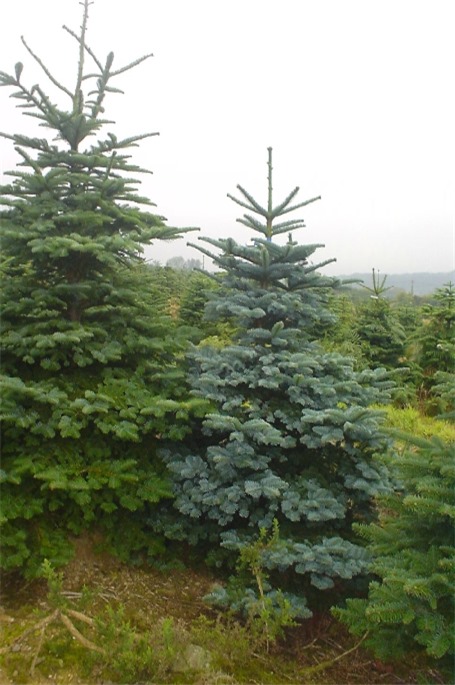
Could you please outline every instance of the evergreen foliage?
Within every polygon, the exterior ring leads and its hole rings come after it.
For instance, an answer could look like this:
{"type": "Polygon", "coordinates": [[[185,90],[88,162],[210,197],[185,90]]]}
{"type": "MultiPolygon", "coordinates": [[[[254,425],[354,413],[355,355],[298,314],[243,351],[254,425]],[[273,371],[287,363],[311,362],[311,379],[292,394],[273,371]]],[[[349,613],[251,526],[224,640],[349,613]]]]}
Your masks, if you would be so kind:
{"type": "Polygon", "coordinates": [[[403,364],[404,360],[406,334],[389,300],[385,299],[384,295],[390,288],[385,286],[387,276],[380,278],[373,268],[372,281],[372,287],[363,286],[370,294],[370,298],[364,303],[359,305],[356,321],[356,329],[361,342],[363,355],[371,367],[382,366],[392,370],[403,364]]]}
{"type": "Polygon", "coordinates": [[[186,278],[186,284],[181,295],[179,312],[180,320],[185,324],[203,328],[206,334],[211,335],[216,334],[216,326],[210,324],[204,320],[204,310],[211,293],[217,288],[217,284],[216,280],[205,273],[200,271],[192,271],[186,278]]]}
{"type": "Polygon", "coordinates": [[[224,328],[204,320],[204,308],[211,292],[218,287],[215,277],[190,266],[184,266],[178,268],[169,264],[173,261],[169,259],[165,267],[155,263],[148,263],[148,277],[155,301],[155,310],[170,316],[182,332],[194,342],[209,337],[226,334],[224,328]]]}
{"type": "Polygon", "coordinates": [[[426,439],[400,433],[396,436],[407,441],[407,449],[390,459],[390,464],[402,484],[402,490],[380,498],[382,514],[379,523],[357,528],[368,542],[372,558],[371,570],[379,578],[370,584],[368,599],[349,599],[346,608],[335,610],[336,615],[349,625],[357,635],[369,630],[367,643],[383,659],[399,658],[405,652],[423,648],[432,657],[439,659],[454,654],[455,610],[453,591],[455,583],[455,553],[454,536],[455,500],[455,443],[444,442],[439,438],[426,439]]]}
{"type": "Polygon", "coordinates": [[[164,267],[157,263],[147,263],[149,279],[153,292],[155,303],[155,311],[169,316],[175,321],[180,319],[180,305],[182,297],[182,293],[185,289],[187,285],[188,277],[183,271],[167,266],[164,267]]]}
{"type": "Polygon", "coordinates": [[[394,310],[399,321],[405,332],[407,338],[406,343],[408,344],[412,335],[413,335],[421,322],[421,307],[418,301],[420,298],[404,293],[396,295],[393,302],[395,306],[394,310]]]}
{"type": "Polygon", "coordinates": [[[351,356],[355,362],[354,368],[358,369],[362,369],[368,366],[364,353],[362,342],[359,334],[357,330],[357,324],[358,310],[352,298],[352,289],[348,288],[334,290],[330,295],[328,305],[331,312],[333,312],[336,318],[333,324],[325,333],[321,341],[326,350],[339,352],[344,356],[351,356]]]}
{"type": "Polygon", "coordinates": [[[172,448],[163,455],[174,479],[175,506],[183,516],[161,521],[168,535],[198,543],[221,543],[217,564],[251,544],[262,529],[270,530],[276,520],[280,533],[279,549],[264,546],[261,563],[270,575],[271,584],[287,585],[303,598],[313,589],[327,590],[365,572],[367,556],[351,531],[354,520],[369,520],[373,513],[372,498],[389,487],[386,470],[375,461],[375,452],[384,450],[384,439],[378,428],[378,412],[370,411],[369,404],[387,399],[391,384],[384,369],[354,371],[352,360],[335,352],[326,352],[317,340],[334,319],[327,306],[328,296],[340,283],[317,272],[326,262],[314,265],[309,259],[320,245],[298,245],[290,236],[285,244],[277,244],[275,237],[303,227],[303,220],[282,218],[319,198],[292,204],[299,189],[295,188],[283,201],[274,206],[272,196],[272,152],[269,148],[267,205],[263,207],[240,185],[241,199],[228,196],[249,211],[239,221],[260,235],[249,245],[240,245],[230,238],[222,240],[200,238],[220,252],[199,248],[221,268],[219,288],[205,307],[208,320],[231,322],[234,327],[232,342],[223,346],[200,345],[190,353],[191,379],[194,396],[208,398],[213,408],[204,420],[201,434],[193,433],[187,450],[172,448]]]}
{"type": "Polygon", "coordinates": [[[455,287],[450,281],[443,287],[435,291],[432,302],[423,308],[423,323],[416,333],[416,337],[418,349],[417,359],[422,373],[421,386],[420,390],[422,399],[426,401],[428,409],[434,413],[455,410],[455,404],[453,400],[453,387],[455,383],[455,287]]]}
{"type": "Polygon", "coordinates": [[[115,70],[113,52],[101,63],[86,41],[89,0],[84,0],[80,33],[66,29],[79,48],[74,90],[62,85],[24,41],[24,45],[68,106],[62,106],[38,84],[28,88],[23,79],[23,64],[17,63],[13,75],[0,71],[0,85],[12,88],[17,105],[49,131],[48,138],[1,133],[12,142],[22,161],[17,170],[8,172],[13,182],[1,186],[2,280],[2,523],[2,567],[8,569],[20,567],[34,574],[45,556],[57,565],[68,557],[68,531],[75,533],[94,523],[107,529],[118,543],[134,548],[157,545],[142,533],[142,518],[156,502],[171,495],[164,469],[155,454],[158,435],[180,439],[188,430],[187,417],[199,401],[188,398],[175,355],[183,349],[173,321],[157,315],[141,253],[155,239],[173,239],[182,231],[165,225],[164,219],[151,211],[152,203],[137,193],[138,175],[145,171],[130,162],[128,150],[152,134],[135,135],[121,141],[112,133],[102,136],[99,131],[110,122],[104,118],[105,97],[120,91],[111,84],[115,77],[142,63],[150,54],[115,70]]]}

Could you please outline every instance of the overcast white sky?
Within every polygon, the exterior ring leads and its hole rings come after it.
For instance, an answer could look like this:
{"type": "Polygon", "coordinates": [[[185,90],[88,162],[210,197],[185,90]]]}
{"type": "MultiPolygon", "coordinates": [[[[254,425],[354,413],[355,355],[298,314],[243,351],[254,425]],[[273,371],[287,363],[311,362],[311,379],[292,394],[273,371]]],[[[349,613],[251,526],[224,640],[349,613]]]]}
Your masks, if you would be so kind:
{"type": "MultiPolygon", "coordinates": [[[[153,200],[172,226],[200,226],[202,235],[250,241],[251,233],[235,221],[242,209],[226,197],[240,183],[260,201],[267,201],[267,146],[274,148],[274,196],[277,203],[298,184],[300,201],[322,194],[322,200],[302,209],[307,227],[292,237],[304,243],[325,243],[314,258],[337,257],[337,264],[325,268],[325,273],[341,274],[378,268],[382,273],[448,271],[455,267],[455,40],[455,3],[448,0],[96,0],[91,8],[87,42],[102,60],[113,49],[117,68],[149,51],[155,56],[118,80],[126,95],[111,95],[105,113],[118,123],[109,129],[121,136],[159,130],[160,135],[142,143],[133,160],[153,170],[154,176],[145,177],[140,191],[153,200]]],[[[18,60],[25,62],[23,81],[46,83],[20,41],[21,33],[61,81],[74,85],[78,46],[61,28],[63,23],[76,30],[80,24],[79,0],[13,0],[4,11],[0,31],[0,70],[11,72],[18,60]]],[[[21,116],[5,87],[0,92],[0,130],[12,133],[30,131],[30,119],[21,116]]],[[[157,242],[147,256],[165,262],[170,256],[199,257],[199,253],[185,247],[186,238],[168,245],[157,242]]],[[[11,169],[17,161],[9,142],[0,139],[0,171],[11,169]]]]}

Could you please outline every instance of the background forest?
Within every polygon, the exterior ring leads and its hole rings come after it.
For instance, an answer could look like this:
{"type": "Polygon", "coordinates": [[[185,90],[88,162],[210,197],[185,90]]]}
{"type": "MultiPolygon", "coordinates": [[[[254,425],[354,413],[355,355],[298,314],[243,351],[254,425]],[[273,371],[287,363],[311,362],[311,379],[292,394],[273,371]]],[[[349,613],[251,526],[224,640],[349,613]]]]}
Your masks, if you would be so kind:
{"type": "MultiPolygon", "coordinates": [[[[74,88],[61,84],[25,42],[31,57],[40,64],[56,96],[40,85],[26,85],[26,69],[18,62],[12,73],[0,72],[0,84],[10,89],[20,108],[46,128],[47,138],[5,133],[23,160],[1,189],[2,369],[1,564],[8,589],[18,582],[46,579],[50,612],[25,625],[12,624],[3,653],[7,673],[25,680],[52,667],[46,658],[59,643],[61,665],[72,649],[57,636],[66,628],[79,650],[90,652],[85,679],[107,677],[115,682],[196,682],[216,662],[216,645],[206,643],[209,633],[227,641],[237,629],[238,654],[254,654],[269,666],[279,646],[323,616],[341,629],[344,623],[383,664],[406,658],[419,675],[450,683],[453,654],[454,515],[455,291],[451,282],[424,297],[403,293],[391,299],[387,278],[375,272],[360,288],[324,274],[314,255],[322,245],[298,243],[305,223],[293,213],[321,198],[300,200],[298,186],[282,199],[273,197],[273,150],[268,147],[265,201],[256,199],[241,185],[229,198],[241,208],[246,242],[204,236],[192,244],[216,266],[210,274],[198,269],[197,260],[163,266],[143,260],[144,249],[158,240],[172,240],[196,229],[169,227],[137,189],[143,169],[134,165],[129,150],[153,133],[117,139],[104,115],[106,95],[118,93],[115,77],[141,64],[147,56],[117,69],[112,52],[102,61],[86,41],[89,2],[84,0],[80,32],[65,29],[79,49],[74,88]],[[111,604],[106,614],[91,616],[96,603],[81,592],[76,597],[86,605],[69,605],[61,573],[86,535],[95,536],[104,552],[140,569],[201,569],[213,579],[204,601],[227,622],[179,630],[164,617],[158,632],[111,604]],[[204,666],[191,664],[181,677],[175,664],[190,646],[208,656],[204,666]],[[27,660],[21,647],[36,634],[28,677],[20,664],[27,660]]],[[[291,672],[286,678],[307,683],[342,657],[333,657],[291,672]]],[[[217,669],[228,682],[250,682],[267,676],[242,673],[234,657],[217,669]]]]}

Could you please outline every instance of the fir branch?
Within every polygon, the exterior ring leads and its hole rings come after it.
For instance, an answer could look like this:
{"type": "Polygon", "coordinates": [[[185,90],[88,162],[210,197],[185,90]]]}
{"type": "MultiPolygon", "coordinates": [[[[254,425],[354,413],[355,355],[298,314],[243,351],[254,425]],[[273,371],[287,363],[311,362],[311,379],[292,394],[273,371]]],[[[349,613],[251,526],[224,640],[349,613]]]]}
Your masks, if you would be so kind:
{"type": "Polygon", "coordinates": [[[268,216],[267,210],[257,203],[254,199],[242,186],[238,184],[237,189],[247,198],[251,205],[248,205],[234,197],[229,194],[227,194],[228,197],[241,206],[260,214],[266,217],[268,216]]]}
{"type": "Polygon", "coordinates": [[[20,134],[13,134],[13,135],[0,132],[0,136],[11,140],[18,145],[23,145],[28,147],[34,149],[40,150],[45,152],[49,152],[53,151],[46,139],[33,138],[20,134]]]}
{"type": "MultiPolygon", "coordinates": [[[[23,112],[24,116],[27,116],[38,119],[47,123],[42,124],[38,124],[41,126],[48,126],[48,120],[45,114],[39,114],[35,112],[23,112]]],[[[22,106],[25,107],[25,105],[22,106]]]]}
{"type": "MultiPolygon", "coordinates": [[[[84,41],[84,48],[86,52],[90,55],[101,72],[103,71],[103,67],[101,63],[97,58],[94,53],[88,45],[84,41]]],[[[80,37],[73,31],[65,25],[63,25],[63,29],[67,32],[80,43],[81,41],[80,37]]],[[[82,80],[85,80],[89,78],[98,78],[99,74],[89,74],[87,75],[83,75],[82,80]]]]}
{"type": "Polygon", "coordinates": [[[298,186],[294,188],[294,189],[285,199],[283,202],[274,209],[271,210],[271,215],[274,217],[279,215],[284,212],[283,211],[284,209],[300,190],[299,186],[298,186]]]}
{"type": "Polygon", "coordinates": [[[137,147],[137,142],[153,136],[160,136],[159,132],[151,132],[133,136],[126,138],[121,141],[116,141],[115,148],[132,147],[137,147]]]}
{"type": "Polygon", "coordinates": [[[287,257],[290,253],[291,248],[293,248],[293,245],[287,242],[284,246],[276,244],[271,243],[269,240],[261,238],[254,238],[254,245],[263,245],[267,247],[267,249],[274,259],[278,259],[279,260],[283,257],[287,257]]]}
{"type": "MultiPolygon", "coordinates": [[[[308,274],[313,272],[329,264],[336,262],[338,260],[335,258],[332,258],[325,260],[314,265],[311,265],[305,268],[305,273],[308,274]]],[[[318,245],[315,247],[326,247],[323,245],[318,245]]]]}
{"type": "MultiPolygon", "coordinates": [[[[35,90],[41,98],[40,104],[37,100],[37,105],[42,112],[47,121],[51,119],[50,124],[58,129],[59,115],[59,111],[56,105],[53,105],[48,96],[44,92],[38,84],[35,84],[30,92],[33,97],[33,91],[35,90]],[[42,106],[45,102],[46,107],[42,106]]],[[[33,116],[33,114],[31,113],[28,115],[33,116]]]]}
{"type": "Polygon", "coordinates": [[[90,91],[89,95],[93,94],[97,92],[98,95],[92,106],[91,114],[94,119],[101,111],[103,111],[102,105],[106,92],[110,91],[114,91],[117,89],[109,89],[107,85],[110,75],[110,71],[114,58],[114,53],[110,52],[107,57],[105,66],[100,77],[97,81],[97,91],[90,91]]]}
{"type": "MultiPolygon", "coordinates": [[[[222,263],[219,255],[217,255],[211,252],[207,249],[201,246],[191,242],[187,242],[186,245],[194,248],[203,254],[211,259],[216,263],[222,265],[222,263]]],[[[199,236],[198,240],[204,240],[204,238],[199,236]]]]}
{"type": "Polygon", "coordinates": [[[230,194],[228,192],[226,196],[235,202],[239,205],[243,207],[249,209],[247,210],[252,210],[253,208],[249,205],[239,200],[230,194]]]}
{"type": "Polygon", "coordinates": [[[111,156],[108,161],[105,172],[104,176],[104,180],[107,180],[112,169],[117,155],[117,153],[114,149],[111,156]]]}
{"type": "Polygon", "coordinates": [[[298,228],[305,227],[304,220],[296,219],[291,219],[274,225],[274,233],[280,232],[285,232],[286,230],[290,231],[298,228]]]}
{"type": "Polygon", "coordinates": [[[15,146],[15,150],[25,161],[28,165],[32,167],[35,172],[36,173],[41,176],[42,176],[42,171],[37,162],[30,157],[23,149],[17,146],[15,146]]]}
{"type": "Polygon", "coordinates": [[[135,60],[124,67],[116,71],[111,73],[111,76],[116,76],[128,70],[129,70],[138,65],[149,58],[154,56],[153,53],[149,53],[135,60]]]}
{"type": "Polygon", "coordinates": [[[7,73],[2,71],[0,71],[0,86],[9,86],[22,85],[19,83],[19,79],[14,77],[7,73]]]}
{"type": "Polygon", "coordinates": [[[301,203],[299,203],[280,212],[280,214],[288,213],[294,210],[307,205],[311,203],[321,199],[321,196],[317,196],[301,203]]]}
{"type": "MultiPolygon", "coordinates": [[[[19,88],[19,92],[14,93],[9,97],[13,97],[21,99],[27,100],[27,104],[20,105],[17,107],[32,107],[34,106],[42,112],[45,118],[47,113],[42,103],[34,94],[35,89],[42,96],[37,85],[34,85],[31,90],[29,90],[13,77],[3,72],[0,72],[0,86],[16,86],[19,88]]],[[[24,113],[32,116],[34,116],[30,113],[24,113]]]]}
{"type": "Polygon", "coordinates": [[[296,230],[300,228],[305,228],[306,226],[303,220],[290,221],[288,226],[284,226],[279,229],[277,225],[273,227],[273,234],[274,236],[282,234],[287,232],[290,230],[296,230]]]}
{"type": "Polygon", "coordinates": [[[236,222],[240,223],[261,233],[266,234],[266,225],[254,220],[253,218],[248,216],[249,215],[244,215],[244,218],[236,218],[236,222]]]}
{"type": "Polygon", "coordinates": [[[71,98],[73,97],[71,92],[56,79],[38,56],[34,53],[25,40],[24,36],[21,36],[21,40],[27,50],[39,65],[54,85],[71,98]]]}
{"type": "MultiPolygon", "coordinates": [[[[108,133],[108,139],[97,142],[96,146],[91,146],[91,151],[95,153],[102,153],[129,147],[137,147],[136,142],[140,141],[146,138],[160,135],[159,132],[152,132],[134,136],[119,141],[115,135],[111,133],[108,133]]],[[[119,162],[127,159],[131,156],[122,155],[117,158],[119,162]]],[[[143,171],[147,171],[147,173],[154,173],[148,170],[140,170],[143,171]]]]}
{"type": "MultiPolygon", "coordinates": [[[[122,94],[126,94],[125,93],[122,89],[111,87],[105,86],[104,89],[105,92],[122,94]]],[[[88,100],[87,99],[86,104],[90,104],[94,106],[96,105],[99,99],[98,97],[97,100],[88,100]]],[[[100,91],[96,90],[92,90],[94,91],[90,91],[87,95],[90,96],[98,93],[100,91]]]]}
{"type": "Polygon", "coordinates": [[[244,214],[243,218],[238,218],[236,221],[243,224],[248,225],[253,228],[261,232],[265,232],[266,228],[266,225],[262,223],[250,215],[244,214]]]}

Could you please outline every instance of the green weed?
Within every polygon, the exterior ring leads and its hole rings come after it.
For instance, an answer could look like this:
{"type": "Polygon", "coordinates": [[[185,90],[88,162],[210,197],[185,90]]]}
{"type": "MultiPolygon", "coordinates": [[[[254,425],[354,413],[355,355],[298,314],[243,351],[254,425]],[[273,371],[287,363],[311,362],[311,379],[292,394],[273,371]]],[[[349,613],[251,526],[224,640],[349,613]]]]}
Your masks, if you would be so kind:
{"type": "Polygon", "coordinates": [[[395,429],[406,432],[418,437],[429,438],[436,436],[447,442],[453,442],[455,439],[455,423],[440,419],[424,415],[416,409],[412,407],[399,408],[389,405],[384,407],[378,407],[381,411],[385,412],[385,427],[395,429]]]}

